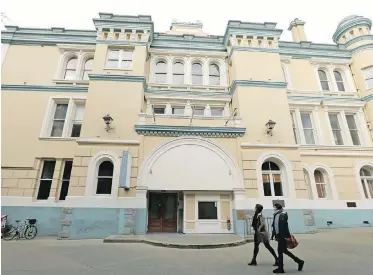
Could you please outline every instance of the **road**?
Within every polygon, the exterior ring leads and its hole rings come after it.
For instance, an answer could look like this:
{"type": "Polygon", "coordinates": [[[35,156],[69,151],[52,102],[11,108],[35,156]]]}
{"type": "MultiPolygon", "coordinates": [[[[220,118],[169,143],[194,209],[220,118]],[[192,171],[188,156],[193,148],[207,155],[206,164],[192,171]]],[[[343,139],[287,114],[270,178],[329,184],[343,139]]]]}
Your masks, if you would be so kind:
{"type": "MultiPolygon", "coordinates": [[[[257,267],[246,266],[252,254],[253,245],[249,244],[238,247],[204,250],[193,250],[157,247],[141,244],[105,244],[100,240],[60,241],[53,239],[37,238],[29,241],[23,240],[6,242],[2,240],[2,275],[59,275],[66,274],[73,275],[77,274],[98,275],[182,275],[234,275],[253,274],[257,275],[272,274],[272,265],[273,261],[268,251],[262,246],[259,254],[257,267]]],[[[296,269],[296,265],[289,259],[285,257],[285,271],[290,274],[305,274],[350,275],[354,274],[363,275],[373,275],[373,228],[363,228],[361,229],[348,229],[326,230],[310,235],[297,235],[300,245],[293,252],[298,256],[306,261],[303,272],[299,273],[296,269]]],[[[272,245],[277,245],[273,241],[272,245]]]]}

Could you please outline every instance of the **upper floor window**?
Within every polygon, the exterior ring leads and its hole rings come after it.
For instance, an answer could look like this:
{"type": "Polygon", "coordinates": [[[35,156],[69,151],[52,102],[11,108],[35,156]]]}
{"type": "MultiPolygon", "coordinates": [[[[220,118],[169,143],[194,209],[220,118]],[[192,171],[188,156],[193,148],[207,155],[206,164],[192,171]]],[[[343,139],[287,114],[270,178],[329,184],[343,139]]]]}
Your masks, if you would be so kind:
{"type": "Polygon", "coordinates": [[[203,83],[203,74],[202,65],[199,63],[193,63],[192,66],[192,84],[197,85],[202,85],[203,83]]]}
{"type": "Polygon", "coordinates": [[[345,87],[344,82],[342,76],[342,75],[339,71],[335,70],[333,71],[338,90],[339,91],[345,91],[345,87]]]}
{"type": "Polygon", "coordinates": [[[89,60],[85,61],[83,70],[82,79],[85,80],[89,80],[88,73],[89,75],[92,71],[93,61],[93,59],[87,59],[89,60]]]}
{"type": "Polygon", "coordinates": [[[181,62],[177,62],[173,64],[172,73],[173,76],[172,83],[176,85],[183,85],[184,83],[184,64],[181,62]]]}
{"type": "Polygon", "coordinates": [[[68,80],[72,80],[76,78],[76,76],[78,60],[76,57],[72,57],[74,58],[69,59],[66,64],[64,75],[64,79],[68,80]]]}
{"type": "Polygon", "coordinates": [[[373,168],[371,167],[366,166],[362,168],[361,167],[360,174],[361,181],[363,188],[364,194],[367,199],[373,199],[373,168]]]}
{"type": "Polygon", "coordinates": [[[97,183],[96,194],[103,194],[107,195],[111,194],[112,190],[113,175],[114,167],[113,163],[112,162],[107,160],[108,161],[104,161],[99,165],[97,177],[97,183]]]}
{"type": "Polygon", "coordinates": [[[301,113],[301,118],[305,141],[306,144],[315,144],[314,129],[312,118],[310,113],[301,113]]]}
{"type": "Polygon", "coordinates": [[[354,114],[346,114],[346,119],[348,128],[352,141],[353,145],[361,145],[360,140],[359,133],[359,129],[358,129],[354,114]]]}
{"type": "Polygon", "coordinates": [[[52,99],[52,106],[48,106],[50,111],[47,112],[45,122],[43,126],[42,137],[53,137],[57,138],[78,137],[80,136],[81,128],[83,120],[85,107],[85,101],[79,99],[75,100],[67,98],[52,99]]]}
{"type": "Polygon", "coordinates": [[[271,161],[267,161],[262,164],[262,176],[263,180],[264,196],[283,196],[283,191],[281,177],[281,170],[278,165],[271,161]]]}
{"type": "Polygon", "coordinates": [[[109,49],[108,51],[106,64],[106,68],[113,69],[121,69],[130,70],[132,67],[133,50],[126,50],[120,49],[122,50],[114,49],[109,49]]]}
{"type": "Polygon", "coordinates": [[[218,65],[214,64],[210,64],[209,69],[209,84],[212,85],[220,85],[220,69],[218,65]]]}
{"type": "Polygon", "coordinates": [[[158,83],[166,83],[167,81],[167,65],[165,61],[158,61],[155,68],[155,82],[158,83]]]}
{"type": "Polygon", "coordinates": [[[326,72],[323,70],[318,70],[318,73],[321,86],[323,91],[328,91],[330,90],[329,86],[329,82],[326,72]]]}
{"type": "Polygon", "coordinates": [[[338,114],[333,113],[329,113],[329,118],[330,124],[332,131],[334,142],[335,145],[343,145],[342,131],[340,121],[340,115],[338,114]]]}
{"type": "Polygon", "coordinates": [[[365,80],[366,85],[366,89],[372,89],[373,87],[373,66],[369,66],[371,67],[364,68],[363,71],[362,69],[365,80]]]}
{"type": "Polygon", "coordinates": [[[312,111],[296,109],[289,114],[291,114],[293,133],[295,140],[297,144],[307,144],[312,145],[318,143],[318,137],[315,125],[315,121],[316,117],[314,115],[312,111]]]}
{"type": "Polygon", "coordinates": [[[299,137],[297,125],[296,121],[297,121],[296,117],[296,113],[293,111],[291,112],[290,112],[292,123],[292,125],[293,133],[296,144],[299,144],[300,143],[300,139],[299,137]]]}

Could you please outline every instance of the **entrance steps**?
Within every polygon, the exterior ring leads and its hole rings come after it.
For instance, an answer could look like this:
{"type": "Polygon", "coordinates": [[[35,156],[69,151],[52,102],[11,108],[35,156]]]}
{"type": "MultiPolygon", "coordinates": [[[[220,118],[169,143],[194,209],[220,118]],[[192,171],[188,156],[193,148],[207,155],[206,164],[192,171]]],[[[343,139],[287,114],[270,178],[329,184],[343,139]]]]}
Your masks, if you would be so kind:
{"type": "Polygon", "coordinates": [[[253,238],[244,238],[244,237],[232,234],[190,234],[168,233],[152,233],[145,235],[112,235],[108,237],[103,240],[104,243],[143,243],[155,246],[167,247],[171,248],[190,249],[205,249],[220,248],[237,246],[242,245],[253,241],[253,238]]]}

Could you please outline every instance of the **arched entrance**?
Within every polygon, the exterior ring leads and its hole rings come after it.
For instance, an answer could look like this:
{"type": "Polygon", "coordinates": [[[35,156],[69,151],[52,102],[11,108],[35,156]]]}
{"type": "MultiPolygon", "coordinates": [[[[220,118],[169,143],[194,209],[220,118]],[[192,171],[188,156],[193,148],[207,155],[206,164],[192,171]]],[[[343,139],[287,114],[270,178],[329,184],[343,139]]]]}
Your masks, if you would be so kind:
{"type": "Polygon", "coordinates": [[[229,233],[227,220],[232,218],[232,197],[233,189],[244,189],[243,179],[240,169],[231,156],[222,148],[210,140],[196,137],[181,137],[168,142],[153,150],[141,165],[137,187],[148,190],[148,231],[175,231],[175,222],[178,230],[187,233],[229,233]]]}

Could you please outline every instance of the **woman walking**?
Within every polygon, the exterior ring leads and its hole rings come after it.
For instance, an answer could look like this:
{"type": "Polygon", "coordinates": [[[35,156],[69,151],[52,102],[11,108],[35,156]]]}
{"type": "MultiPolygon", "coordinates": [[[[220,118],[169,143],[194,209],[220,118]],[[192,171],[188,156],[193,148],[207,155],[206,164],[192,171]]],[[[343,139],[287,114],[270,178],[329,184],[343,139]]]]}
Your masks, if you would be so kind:
{"type": "Polygon", "coordinates": [[[278,259],[274,250],[270,245],[269,241],[269,235],[265,221],[262,215],[263,206],[259,204],[258,203],[255,207],[255,212],[252,223],[252,226],[254,230],[254,249],[252,261],[247,265],[256,266],[257,264],[256,258],[259,252],[259,246],[262,241],[264,245],[269,251],[273,256],[275,258],[275,262],[274,266],[277,266],[277,259],[278,259]]]}

